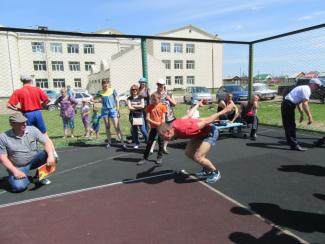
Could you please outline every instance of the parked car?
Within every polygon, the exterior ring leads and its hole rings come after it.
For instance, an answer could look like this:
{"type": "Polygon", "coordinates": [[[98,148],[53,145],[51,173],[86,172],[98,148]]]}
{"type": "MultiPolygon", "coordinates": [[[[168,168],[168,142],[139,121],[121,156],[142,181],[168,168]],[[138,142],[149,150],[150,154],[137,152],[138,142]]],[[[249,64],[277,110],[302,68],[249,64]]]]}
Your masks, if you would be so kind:
{"type": "Polygon", "coordinates": [[[276,90],[272,90],[268,88],[267,84],[261,83],[254,83],[253,85],[253,89],[254,95],[255,95],[259,96],[260,100],[273,99],[274,99],[277,93],[277,91],[276,90]]]}
{"type": "MultiPolygon", "coordinates": [[[[88,101],[90,103],[92,103],[92,98],[94,97],[90,95],[85,93],[86,92],[74,92],[75,98],[77,102],[77,107],[80,107],[82,104],[82,100],[84,99],[88,101]]],[[[50,99],[50,101],[47,105],[46,108],[47,110],[52,111],[59,108],[58,107],[56,104],[60,96],[58,96],[55,98],[50,99]]]]}
{"type": "Polygon", "coordinates": [[[235,102],[246,101],[248,98],[248,91],[240,85],[233,84],[231,85],[225,85],[220,87],[217,91],[216,96],[216,101],[225,100],[226,95],[230,93],[233,95],[233,101],[235,102]]]}
{"type": "MultiPolygon", "coordinates": [[[[311,93],[310,99],[313,99],[320,100],[321,103],[325,103],[325,79],[323,78],[317,78],[320,79],[323,85],[323,86],[311,93]]],[[[291,90],[297,86],[309,84],[310,78],[300,78],[296,80],[296,84],[292,86],[286,86],[283,92],[283,97],[285,97],[291,90]]]]}
{"type": "Polygon", "coordinates": [[[208,103],[212,103],[212,96],[208,88],[199,86],[191,86],[193,87],[188,87],[185,89],[184,102],[185,103],[193,103],[194,101],[198,101],[203,99],[207,100],[208,103]]]}
{"type": "Polygon", "coordinates": [[[50,99],[51,99],[55,98],[59,96],[59,93],[57,91],[49,89],[43,89],[43,90],[47,95],[49,98],[50,99]]]}
{"type": "Polygon", "coordinates": [[[130,91],[129,90],[124,92],[120,94],[119,95],[119,105],[120,107],[124,107],[127,106],[127,99],[130,95],[130,91]]]}
{"type": "Polygon", "coordinates": [[[93,96],[89,94],[88,94],[85,92],[74,92],[75,98],[76,102],[77,100],[78,106],[81,106],[83,98],[84,99],[90,103],[93,98],[93,96]]]}

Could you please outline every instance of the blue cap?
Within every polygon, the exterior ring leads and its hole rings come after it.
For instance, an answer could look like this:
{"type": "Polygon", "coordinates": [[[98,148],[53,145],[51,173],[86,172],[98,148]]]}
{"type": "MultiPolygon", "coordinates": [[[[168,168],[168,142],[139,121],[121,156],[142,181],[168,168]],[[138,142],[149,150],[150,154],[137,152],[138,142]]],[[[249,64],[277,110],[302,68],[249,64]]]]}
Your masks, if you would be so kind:
{"type": "Polygon", "coordinates": [[[147,83],[147,79],[145,77],[141,77],[139,80],[139,83],[147,83]]]}

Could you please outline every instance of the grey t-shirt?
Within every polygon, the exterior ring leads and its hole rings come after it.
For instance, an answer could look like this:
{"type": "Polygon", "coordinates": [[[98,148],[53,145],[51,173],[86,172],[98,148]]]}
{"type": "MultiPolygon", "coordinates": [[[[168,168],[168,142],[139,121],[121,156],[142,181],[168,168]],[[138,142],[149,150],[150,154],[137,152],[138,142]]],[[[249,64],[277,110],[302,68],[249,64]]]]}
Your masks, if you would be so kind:
{"type": "Polygon", "coordinates": [[[21,137],[16,136],[12,129],[0,134],[0,154],[6,154],[11,162],[12,162],[14,166],[19,167],[27,165],[38,152],[38,142],[45,143],[45,136],[35,127],[31,126],[27,126],[24,135],[21,137]]]}

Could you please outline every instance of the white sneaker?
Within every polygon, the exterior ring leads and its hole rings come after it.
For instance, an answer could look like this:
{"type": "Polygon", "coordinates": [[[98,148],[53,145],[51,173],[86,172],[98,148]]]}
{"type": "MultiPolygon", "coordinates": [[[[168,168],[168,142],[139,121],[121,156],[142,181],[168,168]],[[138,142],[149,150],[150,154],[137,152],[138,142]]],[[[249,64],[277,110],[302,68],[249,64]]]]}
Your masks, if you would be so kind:
{"type": "Polygon", "coordinates": [[[48,179],[46,178],[42,180],[39,182],[43,185],[47,185],[51,184],[51,181],[48,179]]]}
{"type": "Polygon", "coordinates": [[[136,145],[132,148],[137,149],[139,148],[139,145],[136,145]]]}

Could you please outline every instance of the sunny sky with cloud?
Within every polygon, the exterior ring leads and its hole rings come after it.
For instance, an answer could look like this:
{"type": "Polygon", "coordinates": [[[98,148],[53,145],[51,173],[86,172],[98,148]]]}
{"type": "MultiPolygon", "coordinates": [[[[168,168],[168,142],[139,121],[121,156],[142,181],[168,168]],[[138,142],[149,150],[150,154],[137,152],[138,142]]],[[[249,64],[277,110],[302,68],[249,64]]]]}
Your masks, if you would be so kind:
{"type": "MultiPolygon", "coordinates": [[[[59,0],[55,1],[31,0],[33,1],[16,0],[6,1],[1,2],[0,15],[0,24],[7,27],[34,28],[39,25],[46,26],[50,29],[58,30],[92,32],[109,27],[116,29],[126,34],[143,35],[152,35],[191,24],[200,28],[212,34],[216,34],[221,38],[227,40],[233,40],[250,41],[311,26],[325,23],[325,5],[323,0],[230,0],[204,0],[200,1],[190,0],[166,0],[162,1],[140,0],[129,0],[121,1],[117,0],[67,1],[59,0]]],[[[230,51],[226,50],[225,67],[234,60],[246,59],[247,49],[240,47],[234,47],[230,51]]],[[[225,73],[239,73],[235,70],[247,70],[245,62],[241,67],[231,68],[225,73]]],[[[298,40],[291,40],[297,42],[303,42],[308,40],[308,35],[298,40]]],[[[313,46],[323,47],[322,42],[316,42],[313,46]]],[[[261,51],[256,47],[257,52],[267,54],[267,50],[261,51]]],[[[275,73],[281,72],[278,69],[275,73]]],[[[292,52],[297,55],[293,49],[292,52]]]]}

